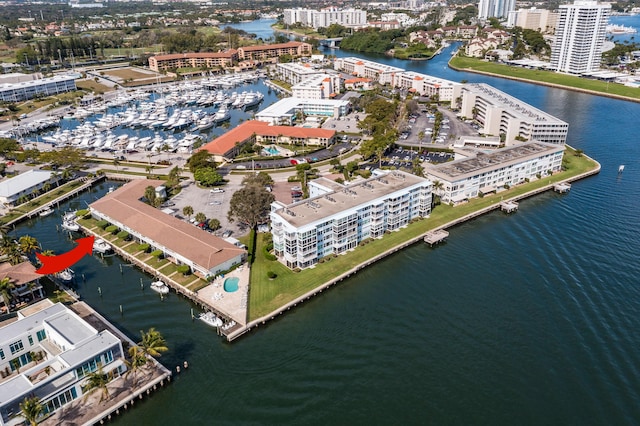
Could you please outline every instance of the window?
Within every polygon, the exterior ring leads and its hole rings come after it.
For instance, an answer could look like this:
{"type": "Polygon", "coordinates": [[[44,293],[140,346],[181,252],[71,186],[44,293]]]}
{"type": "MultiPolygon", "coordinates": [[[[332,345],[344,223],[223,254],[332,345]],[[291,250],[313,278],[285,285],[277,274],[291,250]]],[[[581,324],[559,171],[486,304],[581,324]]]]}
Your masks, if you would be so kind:
{"type": "Polygon", "coordinates": [[[39,342],[45,339],[46,339],[46,334],[45,330],[41,330],[37,332],[37,337],[39,342]]]}
{"type": "Polygon", "coordinates": [[[23,344],[21,340],[18,341],[11,344],[10,345],[11,354],[14,354],[24,349],[23,344]]]}
{"type": "Polygon", "coordinates": [[[31,335],[28,335],[28,339],[30,347],[31,345],[32,347],[34,343],[33,338],[31,335]]]}
{"type": "Polygon", "coordinates": [[[3,360],[5,359],[5,355],[3,349],[0,348],[0,359],[3,360]]]}

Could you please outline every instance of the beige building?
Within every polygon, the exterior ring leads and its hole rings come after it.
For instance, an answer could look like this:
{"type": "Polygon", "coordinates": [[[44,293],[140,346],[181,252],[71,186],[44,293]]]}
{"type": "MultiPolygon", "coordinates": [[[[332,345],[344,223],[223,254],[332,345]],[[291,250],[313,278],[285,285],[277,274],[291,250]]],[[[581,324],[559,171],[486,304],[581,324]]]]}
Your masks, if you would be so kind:
{"type": "Polygon", "coordinates": [[[154,71],[159,72],[173,69],[184,68],[213,68],[220,67],[225,68],[233,66],[238,60],[238,52],[234,49],[223,52],[203,52],[193,53],[171,54],[154,56],[149,58],[149,68],[154,71]]]}
{"type": "Polygon", "coordinates": [[[518,9],[520,10],[510,12],[508,20],[508,26],[534,30],[549,34],[553,34],[557,25],[559,13],[544,9],[538,9],[534,7],[530,9],[518,9]]]}

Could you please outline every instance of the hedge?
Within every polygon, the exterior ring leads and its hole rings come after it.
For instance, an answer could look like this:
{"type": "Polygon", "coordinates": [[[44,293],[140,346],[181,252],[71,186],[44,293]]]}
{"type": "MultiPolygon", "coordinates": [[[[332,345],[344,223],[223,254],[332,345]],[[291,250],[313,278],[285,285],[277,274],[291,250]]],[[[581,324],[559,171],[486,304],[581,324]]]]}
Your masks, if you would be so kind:
{"type": "Polygon", "coordinates": [[[126,231],[120,231],[117,235],[118,238],[124,240],[126,240],[129,236],[130,234],[126,231]]]}
{"type": "Polygon", "coordinates": [[[100,220],[97,224],[98,227],[104,230],[109,224],[110,223],[106,220],[100,220]]]}
{"type": "Polygon", "coordinates": [[[111,226],[106,227],[105,231],[110,233],[112,234],[116,234],[118,230],[118,227],[114,225],[109,225],[111,226]]]}

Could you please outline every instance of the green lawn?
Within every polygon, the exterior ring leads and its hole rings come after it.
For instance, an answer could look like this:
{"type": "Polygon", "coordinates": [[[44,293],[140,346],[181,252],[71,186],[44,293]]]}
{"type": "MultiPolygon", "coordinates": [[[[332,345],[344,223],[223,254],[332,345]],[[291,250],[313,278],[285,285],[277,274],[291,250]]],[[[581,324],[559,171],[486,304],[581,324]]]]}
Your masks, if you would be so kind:
{"type": "Polygon", "coordinates": [[[551,183],[562,181],[585,172],[595,167],[594,163],[586,157],[577,157],[569,147],[565,155],[565,163],[566,171],[533,182],[522,184],[502,192],[475,199],[455,207],[444,205],[436,206],[429,219],[419,220],[398,231],[386,235],[381,239],[375,240],[344,255],[340,255],[314,267],[296,273],[277,261],[268,261],[261,250],[264,246],[264,234],[259,234],[256,250],[256,257],[251,269],[251,286],[249,302],[249,319],[253,320],[265,315],[360,264],[392,248],[434,229],[508,198],[518,196],[551,183]],[[269,270],[278,276],[271,281],[267,275],[269,270]]]}
{"type": "Polygon", "coordinates": [[[536,70],[509,66],[492,62],[487,62],[476,58],[460,57],[455,57],[451,59],[450,64],[454,69],[476,71],[490,73],[503,76],[548,83],[579,89],[589,90],[605,94],[617,95],[635,99],[640,99],[640,89],[632,88],[619,84],[587,79],[563,74],[550,71],[536,70]]]}

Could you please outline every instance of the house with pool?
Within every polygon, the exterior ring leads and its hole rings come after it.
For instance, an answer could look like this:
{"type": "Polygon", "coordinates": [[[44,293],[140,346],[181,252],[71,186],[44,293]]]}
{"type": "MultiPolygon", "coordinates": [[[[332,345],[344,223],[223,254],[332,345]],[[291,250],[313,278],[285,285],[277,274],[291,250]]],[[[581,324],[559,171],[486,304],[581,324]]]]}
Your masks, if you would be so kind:
{"type": "Polygon", "coordinates": [[[189,266],[192,272],[203,277],[214,276],[246,261],[246,251],[189,223],[167,214],[143,202],[145,190],[148,186],[158,187],[164,184],[164,181],[143,179],[129,182],[89,206],[91,215],[96,219],[105,220],[130,234],[137,241],[149,244],[153,250],[161,250],[165,258],[177,264],[189,266]]]}

